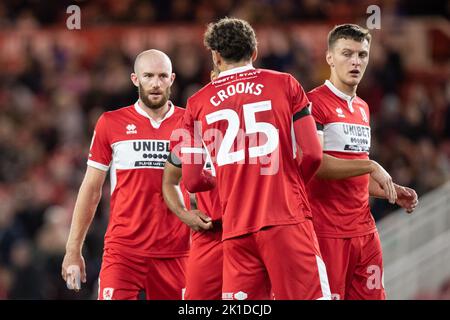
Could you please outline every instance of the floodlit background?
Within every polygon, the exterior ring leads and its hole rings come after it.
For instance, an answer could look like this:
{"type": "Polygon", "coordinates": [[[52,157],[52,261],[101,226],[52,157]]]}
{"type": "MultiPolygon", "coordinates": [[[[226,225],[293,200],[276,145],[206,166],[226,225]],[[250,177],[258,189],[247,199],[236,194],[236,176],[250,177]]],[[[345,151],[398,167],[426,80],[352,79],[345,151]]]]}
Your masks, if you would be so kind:
{"type": "Polygon", "coordinates": [[[322,83],[330,74],[325,60],[327,32],[337,23],[356,23],[366,27],[368,5],[378,5],[381,10],[381,29],[374,29],[369,66],[357,93],[370,104],[373,135],[371,157],[381,163],[399,184],[413,187],[421,197],[421,203],[414,216],[408,216],[383,200],[372,201],[372,208],[382,239],[385,261],[385,285],[390,299],[450,299],[450,22],[450,1],[394,0],[377,1],[261,0],[162,0],[150,1],[136,0],[64,1],[7,0],[0,2],[0,299],[96,299],[104,233],[108,220],[109,184],[105,185],[103,198],[88,234],[84,249],[89,281],[78,294],[68,291],[60,273],[74,203],[86,166],[89,145],[94,125],[101,112],[129,105],[136,101],[137,93],[129,78],[134,58],[140,51],[151,48],[163,50],[171,57],[177,77],[172,92],[172,101],[183,108],[188,97],[208,82],[211,68],[210,56],[203,46],[202,37],[206,24],[226,16],[246,19],[255,27],[259,43],[259,57],[255,66],[293,73],[307,92],[322,83]],[[66,24],[68,18],[67,7],[73,4],[80,6],[81,30],[68,30],[66,24]]]}

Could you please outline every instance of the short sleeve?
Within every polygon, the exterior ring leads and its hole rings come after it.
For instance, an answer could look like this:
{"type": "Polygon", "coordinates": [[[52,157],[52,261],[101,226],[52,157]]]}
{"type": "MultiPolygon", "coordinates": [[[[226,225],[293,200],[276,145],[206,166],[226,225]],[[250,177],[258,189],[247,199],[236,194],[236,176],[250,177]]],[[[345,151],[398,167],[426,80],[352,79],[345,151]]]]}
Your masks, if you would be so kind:
{"type": "Polygon", "coordinates": [[[309,114],[308,109],[304,109],[309,106],[309,101],[302,87],[296,79],[289,74],[289,82],[291,97],[292,113],[294,118],[298,119],[305,115],[309,114]]]}
{"type": "Polygon", "coordinates": [[[193,109],[194,107],[191,99],[189,99],[187,103],[186,109],[177,129],[172,132],[170,146],[172,151],[178,158],[182,159],[182,154],[186,154],[203,153],[203,146],[201,136],[201,132],[199,123],[193,113],[193,109]]]}
{"type": "Polygon", "coordinates": [[[180,155],[181,144],[183,140],[183,135],[188,136],[188,134],[184,134],[182,133],[186,131],[184,130],[183,129],[183,118],[180,118],[171,134],[169,146],[169,155],[167,161],[173,165],[177,167],[181,168],[181,164],[180,155]]]}
{"type": "Polygon", "coordinates": [[[89,157],[87,163],[90,166],[104,171],[108,171],[112,158],[112,150],[110,140],[108,134],[108,126],[106,122],[105,114],[102,114],[97,123],[93,135],[92,139],[89,153],[89,157]]]}
{"type": "Polygon", "coordinates": [[[327,119],[323,102],[314,95],[310,93],[306,94],[311,102],[311,113],[316,123],[317,129],[318,130],[323,131],[323,126],[328,122],[327,119]]]}

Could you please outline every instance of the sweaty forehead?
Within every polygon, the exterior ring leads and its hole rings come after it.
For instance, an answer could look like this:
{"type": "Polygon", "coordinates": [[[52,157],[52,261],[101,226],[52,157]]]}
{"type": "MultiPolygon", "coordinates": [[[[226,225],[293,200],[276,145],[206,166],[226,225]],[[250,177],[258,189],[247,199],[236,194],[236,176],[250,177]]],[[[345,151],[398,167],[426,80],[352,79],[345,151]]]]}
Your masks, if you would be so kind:
{"type": "Polygon", "coordinates": [[[135,64],[135,73],[141,75],[145,73],[149,73],[158,74],[166,73],[170,75],[172,72],[172,66],[170,60],[166,56],[153,54],[147,54],[137,58],[135,64]]]}
{"type": "Polygon", "coordinates": [[[334,49],[340,50],[349,49],[347,50],[358,51],[369,51],[370,45],[369,43],[365,38],[362,42],[351,39],[350,39],[341,38],[336,41],[334,45],[334,49]]]}

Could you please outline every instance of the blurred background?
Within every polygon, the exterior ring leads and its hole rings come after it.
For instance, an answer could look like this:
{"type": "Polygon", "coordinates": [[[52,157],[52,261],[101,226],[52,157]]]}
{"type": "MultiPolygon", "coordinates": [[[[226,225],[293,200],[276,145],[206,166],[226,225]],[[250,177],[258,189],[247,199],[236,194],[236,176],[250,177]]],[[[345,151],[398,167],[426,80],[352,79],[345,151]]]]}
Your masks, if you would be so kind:
{"type": "Polygon", "coordinates": [[[188,97],[208,82],[211,68],[210,55],[203,46],[202,39],[206,24],[226,16],[246,19],[255,27],[259,43],[259,57],[255,66],[293,73],[307,92],[322,83],[330,76],[325,58],[327,32],[337,23],[357,23],[364,27],[370,15],[366,11],[369,5],[378,5],[381,10],[381,29],[374,29],[369,66],[357,94],[367,101],[371,109],[372,141],[371,157],[383,165],[398,183],[414,188],[421,197],[421,204],[414,216],[408,216],[383,200],[372,201],[372,210],[380,231],[385,257],[385,283],[389,299],[450,299],[450,117],[450,1],[390,0],[381,1],[257,0],[157,0],[153,1],[133,0],[65,1],[8,0],[0,2],[0,299],[95,299],[97,295],[97,279],[100,268],[104,234],[108,222],[109,182],[104,186],[104,195],[87,237],[83,253],[87,264],[88,282],[78,294],[68,291],[59,275],[76,195],[85,171],[89,145],[95,123],[102,112],[129,105],[137,101],[137,93],[129,78],[135,56],[142,50],[156,48],[166,52],[171,57],[177,78],[172,89],[172,101],[183,108],[188,97]],[[66,8],[73,3],[81,8],[81,30],[68,30],[66,8]]]}

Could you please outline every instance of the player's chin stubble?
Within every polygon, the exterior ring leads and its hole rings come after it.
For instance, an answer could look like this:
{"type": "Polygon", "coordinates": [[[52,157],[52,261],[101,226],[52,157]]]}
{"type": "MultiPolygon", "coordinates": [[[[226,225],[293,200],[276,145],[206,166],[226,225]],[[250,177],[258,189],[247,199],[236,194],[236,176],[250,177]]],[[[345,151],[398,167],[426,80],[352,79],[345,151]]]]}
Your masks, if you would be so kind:
{"type": "Polygon", "coordinates": [[[165,105],[169,98],[171,93],[170,88],[169,86],[163,93],[160,101],[156,102],[152,102],[148,97],[150,90],[147,90],[147,91],[143,88],[141,84],[139,84],[139,98],[144,104],[146,106],[151,109],[158,109],[165,105]]]}

